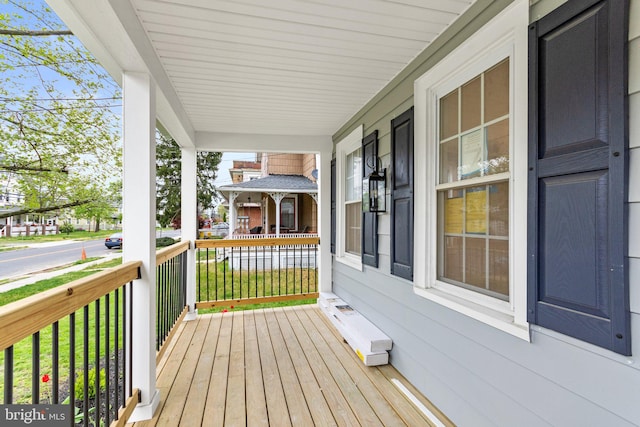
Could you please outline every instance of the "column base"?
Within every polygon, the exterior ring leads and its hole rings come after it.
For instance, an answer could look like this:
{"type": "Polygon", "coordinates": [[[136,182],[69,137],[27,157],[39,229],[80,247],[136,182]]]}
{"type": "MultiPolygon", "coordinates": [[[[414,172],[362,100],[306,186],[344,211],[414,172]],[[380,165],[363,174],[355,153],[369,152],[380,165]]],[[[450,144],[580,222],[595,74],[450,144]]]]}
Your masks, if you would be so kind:
{"type": "Polygon", "coordinates": [[[134,410],[127,422],[130,423],[152,419],[157,408],[158,408],[160,401],[160,392],[156,389],[152,398],[150,402],[146,404],[139,403],[134,410]]]}

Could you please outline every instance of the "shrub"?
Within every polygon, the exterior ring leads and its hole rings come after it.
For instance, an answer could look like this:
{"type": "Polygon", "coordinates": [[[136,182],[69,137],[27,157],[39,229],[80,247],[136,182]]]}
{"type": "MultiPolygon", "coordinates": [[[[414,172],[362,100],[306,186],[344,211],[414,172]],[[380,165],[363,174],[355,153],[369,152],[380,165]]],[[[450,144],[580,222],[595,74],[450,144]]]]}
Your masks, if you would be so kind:
{"type": "Polygon", "coordinates": [[[176,242],[173,238],[169,237],[161,237],[156,239],[156,247],[164,247],[169,246],[175,243],[176,242]]]}
{"type": "Polygon", "coordinates": [[[61,232],[62,232],[68,235],[73,232],[74,232],[74,227],[73,225],[69,223],[65,223],[59,228],[61,232]]]}
{"type": "MultiPolygon", "coordinates": [[[[95,384],[96,378],[96,369],[95,367],[88,370],[88,398],[91,399],[95,398],[96,394],[95,384]]],[[[84,399],[84,374],[80,373],[76,379],[74,387],[75,395],[75,400],[80,400],[84,399]]],[[[100,369],[100,389],[104,390],[106,387],[106,380],[105,369],[100,369]]]]}

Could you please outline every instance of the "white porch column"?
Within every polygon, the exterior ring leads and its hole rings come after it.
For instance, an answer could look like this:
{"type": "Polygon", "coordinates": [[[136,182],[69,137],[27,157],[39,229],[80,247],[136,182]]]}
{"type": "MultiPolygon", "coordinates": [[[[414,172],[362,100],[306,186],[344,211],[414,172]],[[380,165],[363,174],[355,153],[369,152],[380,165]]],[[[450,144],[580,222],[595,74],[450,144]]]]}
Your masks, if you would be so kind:
{"type": "Polygon", "coordinates": [[[269,193],[269,196],[275,201],[276,205],[275,211],[276,213],[276,237],[280,237],[280,205],[282,200],[286,195],[286,193],[269,193]]]}
{"type": "Polygon", "coordinates": [[[318,270],[319,292],[332,292],[332,272],[331,268],[332,262],[332,257],[330,245],[331,239],[331,162],[332,156],[331,145],[325,150],[321,151],[320,156],[318,187],[317,203],[318,221],[318,234],[320,239],[318,263],[318,270]]]}
{"type": "Polygon", "coordinates": [[[264,196],[262,200],[262,207],[264,214],[264,233],[265,235],[270,233],[270,228],[268,204],[269,196],[264,196]]]}
{"type": "Polygon", "coordinates": [[[198,233],[197,210],[197,153],[195,147],[181,147],[182,160],[181,169],[181,233],[182,241],[188,241],[192,242],[191,246],[187,253],[186,302],[189,307],[189,312],[185,319],[188,320],[194,320],[197,314],[195,307],[196,299],[196,257],[195,242],[198,233]]]}
{"type": "Polygon", "coordinates": [[[141,390],[141,399],[129,421],[137,421],[151,418],[160,401],[160,396],[156,384],[155,342],[156,338],[156,268],[155,259],[156,217],[155,126],[156,122],[155,99],[155,84],[149,74],[124,72],[123,78],[123,232],[126,243],[123,247],[123,262],[134,261],[142,261],[141,278],[133,283],[132,341],[133,345],[133,386],[141,390]]]}
{"type": "Polygon", "coordinates": [[[238,193],[233,191],[229,193],[229,236],[233,235],[236,227],[237,217],[237,213],[235,203],[236,197],[237,199],[238,193]]]}

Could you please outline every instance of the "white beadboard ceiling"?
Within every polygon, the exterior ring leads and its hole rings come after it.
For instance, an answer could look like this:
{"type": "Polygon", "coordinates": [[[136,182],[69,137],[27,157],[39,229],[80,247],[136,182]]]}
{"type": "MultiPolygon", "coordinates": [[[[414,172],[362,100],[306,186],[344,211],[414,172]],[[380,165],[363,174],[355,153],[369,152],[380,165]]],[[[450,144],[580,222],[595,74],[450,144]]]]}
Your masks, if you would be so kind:
{"type": "Polygon", "coordinates": [[[133,0],[134,8],[194,128],[202,131],[313,135],[331,135],[380,90],[468,7],[472,1],[410,0],[228,0],[133,0]]]}
{"type": "Polygon", "coordinates": [[[152,74],[160,90],[158,112],[160,119],[171,117],[191,140],[200,132],[212,132],[272,135],[332,135],[471,5],[474,0],[91,0],[47,0],[117,80],[123,71],[148,69],[152,74]]]}

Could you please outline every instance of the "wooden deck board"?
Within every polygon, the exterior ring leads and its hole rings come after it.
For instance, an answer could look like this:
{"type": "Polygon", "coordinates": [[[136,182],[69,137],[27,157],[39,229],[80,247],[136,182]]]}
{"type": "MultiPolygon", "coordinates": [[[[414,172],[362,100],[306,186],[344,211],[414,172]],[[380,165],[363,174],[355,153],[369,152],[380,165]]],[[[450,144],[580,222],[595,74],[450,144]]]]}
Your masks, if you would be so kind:
{"type": "Polygon", "coordinates": [[[246,384],[246,404],[247,408],[251,408],[247,413],[247,425],[250,427],[257,427],[268,426],[268,416],[266,407],[265,388],[262,379],[262,368],[260,358],[257,333],[254,312],[252,311],[245,314],[245,350],[246,376],[245,380],[246,384]]]}
{"type": "Polygon", "coordinates": [[[225,421],[225,412],[227,393],[227,384],[231,344],[232,316],[222,316],[220,331],[217,342],[212,372],[209,381],[209,386],[207,394],[207,400],[203,416],[203,425],[218,426],[223,426],[225,421]]]}
{"type": "Polygon", "coordinates": [[[216,352],[217,342],[217,338],[220,332],[221,317],[210,317],[210,321],[208,327],[203,347],[197,362],[192,383],[190,387],[180,422],[180,427],[200,426],[202,423],[202,418],[207,400],[207,395],[216,352]]]}
{"type": "Polygon", "coordinates": [[[262,369],[263,381],[265,389],[268,416],[270,425],[275,426],[290,426],[291,422],[286,405],[286,399],[280,376],[275,358],[275,354],[269,333],[264,310],[257,310],[255,313],[256,324],[262,369]]]}
{"type": "Polygon", "coordinates": [[[391,366],[365,367],[315,305],[301,306],[198,316],[196,320],[182,323],[157,368],[157,385],[161,395],[160,406],[152,420],[130,424],[136,427],[171,426],[285,426],[289,425],[346,426],[426,426],[433,425],[427,418],[390,380],[400,381],[430,410],[439,416],[446,426],[453,425],[391,366]]]}

